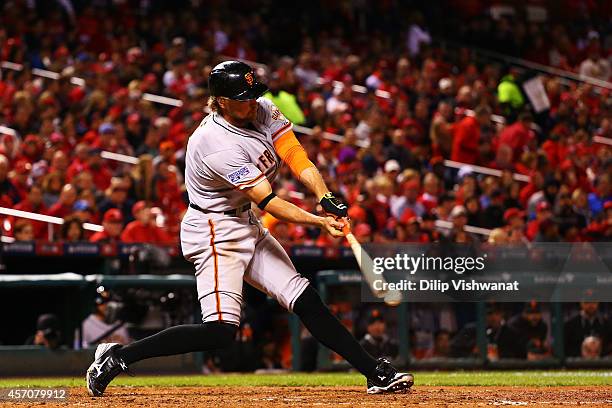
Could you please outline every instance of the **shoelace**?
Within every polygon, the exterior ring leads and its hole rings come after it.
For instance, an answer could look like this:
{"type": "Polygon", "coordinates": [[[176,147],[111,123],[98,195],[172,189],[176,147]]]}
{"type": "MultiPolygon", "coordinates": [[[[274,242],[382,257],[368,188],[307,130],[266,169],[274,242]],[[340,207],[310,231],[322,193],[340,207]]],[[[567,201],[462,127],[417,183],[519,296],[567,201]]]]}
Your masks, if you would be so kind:
{"type": "Polygon", "coordinates": [[[392,378],[395,374],[395,370],[391,365],[389,361],[385,359],[384,359],[379,363],[378,367],[382,373],[386,378],[392,378]]]}

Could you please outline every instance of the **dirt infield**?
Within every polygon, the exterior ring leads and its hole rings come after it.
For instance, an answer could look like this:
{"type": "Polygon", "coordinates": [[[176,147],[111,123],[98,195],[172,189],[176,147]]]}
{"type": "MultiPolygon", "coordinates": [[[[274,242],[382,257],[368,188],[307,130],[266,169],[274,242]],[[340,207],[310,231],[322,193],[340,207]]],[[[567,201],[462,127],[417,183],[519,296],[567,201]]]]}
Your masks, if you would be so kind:
{"type": "MultiPolygon", "coordinates": [[[[469,407],[480,406],[515,406],[552,407],[559,406],[608,407],[612,406],[612,387],[468,387],[429,387],[416,385],[410,393],[389,395],[367,395],[362,387],[163,387],[111,387],[103,398],[90,398],[84,388],[72,388],[67,403],[35,402],[22,402],[18,406],[63,407],[103,407],[107,408],[122,407],[205,407],[209,408],[228,407],[304,407],[308,406],[323,407],[373,407],[382,408],[412,406],[426,407],[431,406],[469,407]]],[[[14,402],[1,401],[0,407],[16,406],[14,402]]]]}

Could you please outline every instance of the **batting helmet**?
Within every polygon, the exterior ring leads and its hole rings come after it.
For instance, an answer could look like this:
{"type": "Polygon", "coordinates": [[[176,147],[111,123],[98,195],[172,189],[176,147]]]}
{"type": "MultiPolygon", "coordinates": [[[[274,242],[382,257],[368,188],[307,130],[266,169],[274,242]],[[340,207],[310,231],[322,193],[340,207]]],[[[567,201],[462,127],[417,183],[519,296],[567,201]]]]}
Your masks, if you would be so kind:
{"type": "Polygon", "coordinates": [[[209,76],[208,80],[211,96],[218,97],[225,97],[234,100],[242,101],[256,99],[262,95],[268,90],[267,86],[257,81],[252,68],[247,64],[237,61],[225,61],[214,67],[209,76]]]}

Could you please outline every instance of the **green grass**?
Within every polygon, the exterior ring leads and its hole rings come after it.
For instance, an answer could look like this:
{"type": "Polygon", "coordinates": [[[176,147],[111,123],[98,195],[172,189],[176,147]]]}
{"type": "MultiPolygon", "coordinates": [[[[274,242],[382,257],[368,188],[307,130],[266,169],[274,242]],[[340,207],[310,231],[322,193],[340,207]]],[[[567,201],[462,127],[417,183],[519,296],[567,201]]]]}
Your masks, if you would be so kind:
{"type": "MultiPolygon", "coordinates": [[[[608,371],[495,371],[415,372],[415,385],[432,386],[562,386],[612,385],[612,372],[608,371]]],[[[127,386],[289,386],[364,386],[364,378],[358,374],[350,373],[291,373],[287,374],[250,374],[167,376],[121,376],[114,381],[112,385],[127,386]]],[[[0,387],[84,387],[84,378],[58,377],[56,378],[10,378],[0,379],[0,387]]]]}

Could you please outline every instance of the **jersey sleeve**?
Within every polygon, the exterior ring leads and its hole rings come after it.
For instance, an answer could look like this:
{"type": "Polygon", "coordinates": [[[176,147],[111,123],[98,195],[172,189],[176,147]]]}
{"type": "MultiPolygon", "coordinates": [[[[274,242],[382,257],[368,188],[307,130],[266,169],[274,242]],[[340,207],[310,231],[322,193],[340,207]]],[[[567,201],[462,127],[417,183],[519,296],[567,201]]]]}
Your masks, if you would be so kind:
{"type": "Polygon", "coordinates": [[[258,99],[259,108],[258,119],[263,125],[269,129],[273,143],[274,142],[287,132],[293,129],[293,124],[284,116],[273,102],[266,98],[263,97],[258,99]]]}
{"type": "Polygon", "coordinates": [[[255,186],[264,180],[265,176],[258,167],[249,160],[247,155],[243,151],[238,149],[236,150],[224,150],[209,155],[205,157],[204,162],[205,167],[210,171],[214,178],[235,189],[241,190],[255,186]]]}

